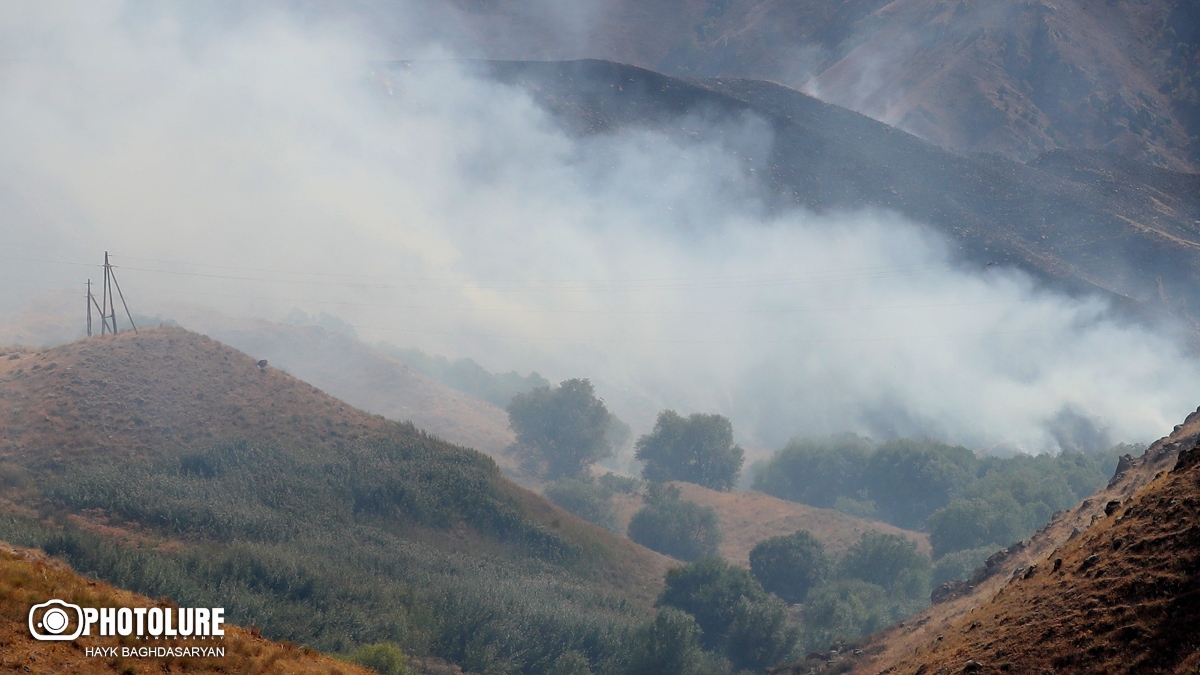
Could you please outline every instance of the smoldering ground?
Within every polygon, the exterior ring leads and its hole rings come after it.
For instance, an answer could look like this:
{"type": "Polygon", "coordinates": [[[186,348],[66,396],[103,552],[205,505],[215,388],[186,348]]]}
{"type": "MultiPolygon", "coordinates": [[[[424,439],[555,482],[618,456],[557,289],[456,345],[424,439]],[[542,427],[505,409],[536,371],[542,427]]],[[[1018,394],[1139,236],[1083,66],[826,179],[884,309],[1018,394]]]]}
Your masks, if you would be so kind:
{"type": "Polygon", "coordinates": [[[442,354],[470,356],[493,369],[537,370],[552,379],[590,376],[616,411],[643,433],[661,406],[730,414],[743,441],[763,448],[794,435],[854,430],[879,436],[930,434],[977,448],[1004,442],[1032,451],[1058,448],[1065,419],[1094,443],[1157,438],[1192,406],[1197,367],[1165,332],[1118,321],[1101,299],[1070,298],[1042,289],[1018,271],[963,264],[932,231],[887,212],[816,213],[768,208],[754,174],[739,157],[772,144],[770,127],[752,116],[689,120],[692,125],[720,125],[719,142],[698,142],[639,128],[582,137],[564,131],[524,93],[455,63],[449,47],[415,40],[403,55],[351,24],[315,27],[278,10],[214,17],[183,6],[111,2],[68,4],[14,3],[0,9],[7,54],[0,86],[0,232],[10,244],[7,267],[25,286],[10,285],[2,301],[10,311],[46,288],[75,287],[90,270],[60,263],[92,262],[97,251],[112,250],[126,291],[148,313],[196,302],[233,313],[279,318],[295,307],[338,314],[365,336],[442,354]],[[435,59],[439,65],[400,71],[379,65],[381,56],[435,59]]]}

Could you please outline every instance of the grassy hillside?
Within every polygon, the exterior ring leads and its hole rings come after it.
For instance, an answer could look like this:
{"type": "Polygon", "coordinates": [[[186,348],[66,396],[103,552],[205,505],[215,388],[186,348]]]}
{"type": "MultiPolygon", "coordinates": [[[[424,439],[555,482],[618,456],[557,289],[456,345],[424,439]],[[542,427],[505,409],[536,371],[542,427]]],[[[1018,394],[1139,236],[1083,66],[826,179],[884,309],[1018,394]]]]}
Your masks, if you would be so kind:
{"type": "MultiPolygon", "coordinates": [[[[29,607],[53,597],[87,607],[125,607],[174,606],[172,603],[155,600],[82,577],[68,567],[38,551],[0,544],[0,668],[5,670],[43,673],[66,672],[88,675],[111,673],[187,672],[191,673],[331,675],[366,675],[369,671],[292,644],[272,642],[249,630],[230,625],[225,626],[225,636],[212,644],[226,649],[224,658],[172,658],[152,659],[87,657],[82,647],[141,646],[132,638],[83,637],[73,642],[38,642],[29,637],[26,620],[29,607]]],[[[176,641],[159,644],[163,646],[192,646],[176,641]]]]}
{"type": "Polygon", "coordinates": [[[312,387],[211,339],[179,329],[162,328],[35,351],[8,350],[0,359],[0,470],[4,487],[0,537],[62,556],[80,571],[135,590],[185,603],[222,603],[234,622],[261,626],[265,635],[341,652],[363,643],[394,642],[417,654],[434,654],[481,672],[545,672],[566,649],[583,653],[599,673],[619,669],[624,637],[649,615],[667,560],[573,517],[503,478],[491,458],[426,435],[414,427],[358,411],[312,387]]]}

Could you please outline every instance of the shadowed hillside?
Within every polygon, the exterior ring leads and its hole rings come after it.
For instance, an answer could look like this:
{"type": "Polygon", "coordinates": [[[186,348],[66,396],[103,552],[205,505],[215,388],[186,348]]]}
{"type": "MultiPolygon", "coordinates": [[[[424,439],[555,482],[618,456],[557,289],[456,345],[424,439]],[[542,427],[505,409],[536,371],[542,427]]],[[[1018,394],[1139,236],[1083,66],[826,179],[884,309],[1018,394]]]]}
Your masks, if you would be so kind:
{"type": "MultiPolygon", "coordinates": [[[[833,3],[814,0],[617,0],[576,4],[550,11],[538,5],[499,1],[441,0],[424,4],[424,14],[433,30],[471,57],[530,60],[600,58],[644,67],[678,76],[747,78],[774,81],[816,92],[825,100],[859,111],[960,153],[993,152],[1024,162],[1052,149],[1104,149],[1162,166],[1194,171],[1200,167],[1200,60],[1200,15],[1193,0],[1159,0],[1106,2],[1062,1],[939,2],[932,0],[854,0],[833,3]]],[[[386,35],[393,31],[390,21],[405,25],[394,5],[364,1],[340,10],[367,17],[386,35]]]]}
{"type": "Polygon", "coordinates": [[[563,649],[577,649],[598,664],[617,657],[623,636],[643,621],[658,590],[668,560],[574,517],[503,478],[492,460],[472,450],[440,442],[411,426],[358,411],[302,382],[204,336],[173,328],[159,328],[36,351],[8,349],[0,360],[0,459],[4,477],[2,538],[64,557],[78,570],[144,593],[187,603],[222,601],[234,622],[259,624],[267,635],[340,652],[364,643],[394,642],[419,655],[436,655],[476,671],[499,667],[537,671],[563,649]]]}

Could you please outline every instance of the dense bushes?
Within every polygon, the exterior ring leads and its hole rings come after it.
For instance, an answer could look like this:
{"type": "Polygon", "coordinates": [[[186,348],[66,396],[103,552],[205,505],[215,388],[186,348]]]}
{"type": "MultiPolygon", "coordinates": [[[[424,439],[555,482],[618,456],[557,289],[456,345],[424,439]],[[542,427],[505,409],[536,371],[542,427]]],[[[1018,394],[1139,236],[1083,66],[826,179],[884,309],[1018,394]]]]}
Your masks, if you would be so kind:
{"type": "Polygon", "coordinates": [[[722,539],[715,510],[709,506],[704,506],[680,499],[678,488],[652,483],[646,500],[647,504],[633,516],[628,528],[628,535],[630,539],[655,551],[687,561],[716,555],[722,539]]]}
{"type": "Polygon", "coordinates": [[[227,444],[208,451],[166,454],[154,460],[116,459],[74,465],[69,475],[36,477],[40,491],[62,510],[99,509],[185,543],[182,547],[140,547],[117,544],[76,528],[56,529],[37,520],[0,520],[0,539],[43,548],[66,559],[81,572],[154,597],[169,597],[182,604],[225,606],[231,622],[258,625],[270,637],[308,644],[330,652],[347,653],[365,644],[391,643],[409,653],[438,655],[475,672],[548,673],[554,665],[570,666],[569,650],[585,656],[593,673],[624,674],[629,640],[646,616],[622,597],[574,572],[579,550],[551,530],[527,518],[488,458],[416,435],[394,441],[291,451],[246,444],[227,444]]]}
{"type": "Polygon", "coordinates": [[[583,519],[616,532],[618,527],[612,507],[612,491],[605,483],[575,478],[568,478],[557,481],[546,486],[543,494],[554,503],[559,506],[583,519]]]}
{"type": "Polygon", "coordinates": [[[700,644],[707,649],[724,654],[736,668],[760,670],[776,663],[788,656],[797,641],[798,631],[789,621],[784,603],[767,595],[761,586],[746,569],[730,565],[719,558],[706,558],[667,572],[666,586],[659,599],[660,606],[676,608],[693,616],[700,628],[700,644]]]}
{"type": "Polygon", "coordinates": [[[1098,487],[1111,475],[1118,454],[1141,452],[1141,448],[1122,444],[1105,452],[1089,455],[1073,452],[1051,455],[978,458],[967,449],[930,440],[899,439],[876,445],[861,436],[841,435],[792,441],[758,469],[754,487],[779,497],[823,507],[833,507],[856,515],[873,516],[907,528],[929,527],[935,558],[960,550],[1002,546],[1031,534],[1057,510],[1071,507],[1098,487]]]}

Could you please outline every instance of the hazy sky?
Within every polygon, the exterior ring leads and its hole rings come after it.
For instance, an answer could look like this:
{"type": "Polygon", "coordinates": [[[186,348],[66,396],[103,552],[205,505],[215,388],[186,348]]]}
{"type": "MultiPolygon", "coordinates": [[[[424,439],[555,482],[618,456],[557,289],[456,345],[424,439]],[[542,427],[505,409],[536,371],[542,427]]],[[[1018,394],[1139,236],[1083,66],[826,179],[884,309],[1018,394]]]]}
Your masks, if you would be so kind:
{"type": "MultiPolygon", "coordinates": [[[[5,242],[3,311],[12,311],[45,290],[73,288],[96,270],[68,263],[95,263],[105,248],[113,252],[124,290],[139,312],[169,315],[171,306],[186,303],[278,319],[294,307],[342,316],[365,337],[453,356],[471,356],[493,370],[537,370],[549,378],[590,377],[636,432],[644,432],[660,407],[728,413],[743,442],[772,448],[794,435],[854,430],[875,435],[928,433],[979,448],[1006,442],[1027,450],[1054,449],[1054,419],[1090,419],[1114,441],[1150,440],[1166,433],[1196,404],[1197,365],[1166,335],[1114,321],[1101,301],[1073,300],[1040,289],[1017,271],[961,265],[932,231],[885,212],[766,214],[755,182],[730,146],[768,148],[769,127],[753,117],[724,122],[726,146],[685,143],[643,129],[579,140],[562,131],[520,91],[483,80],[447,62],[435,68],[387,69],[372,61],[392,51],[352,24],[312,27],[280,12],[204,16],[167,4],[17,2],[0,5],[0,232],[5,242]]],[[[452,46],[413,42],[405,57],[445,58],[456,54],[452,46]]]]}

